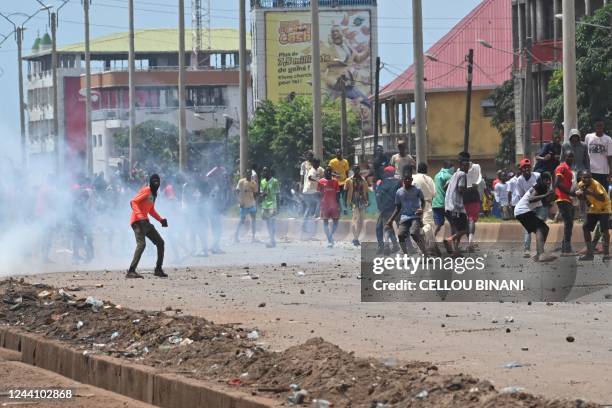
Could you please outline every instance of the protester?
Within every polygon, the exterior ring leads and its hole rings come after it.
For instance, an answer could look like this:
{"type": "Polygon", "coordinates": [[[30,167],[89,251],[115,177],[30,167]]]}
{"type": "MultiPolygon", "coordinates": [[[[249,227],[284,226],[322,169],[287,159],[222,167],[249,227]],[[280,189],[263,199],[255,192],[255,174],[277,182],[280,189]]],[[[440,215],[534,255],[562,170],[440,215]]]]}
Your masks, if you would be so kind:
{"type": "Polygon", "coordinates": [[[467,187],[467,175],[470,165],[470,158],[468,152],[460,152],[458,160],[459,168],[453,175],[449,183],[445,198],[445,208],[450,219],[451,229],[451,235],[443,241],[445,248],[449,254],[455,255],[459,255],[459,244],[462,237],[468,233],[468,223],[467,216],[463,201],[463,194],[467,187]]]}
{"type": "Polygon", "coordinates": [[[156,211],[154,207],[161,181],[159,175],[155,174],[150,176],[149,185],[140,189],[138,193],[131,201],[132,214],[130,220],[130,224],[134,232],[137,245],[133,258],[125,278],[142,278],[144,277],[135,271],[146,246],[145,236],[157,247],[157,260],[154,272],[155,276],[164,278],[168,276],[162,269],[164,254],[164,241],[153,225],[149,221],[149,214],[159,221],[162,227],[167,227],[168,223],[166,219],[160,216],[156,211]]]}
{"type": "Polygon", "coordinates": [[[72,257],[73,263],[77,264],[80,262],[88,263],[92,261],[94,257],[93,233],[92,228],[94,221],[94,204],[93,191],[89,188],[86,177],[82,176],[80,182],[74,186],[73,193],[73,202],[71,222],[72,222],[72,257]],[[80,254],[82,248],[85,253],[84,257],[80,254]]]}
{"type": "Polygon", "coordinates": [[[389,164],[389,159],[384,152],[384,148],[380,145],[376,145],[372,161],[373,163],[374,183],[384,178],[384,170],[389,164]]]}
{"type": "Polygon", "coordinates": [[[419,163],[417,169],[418,173],[413,176],[412,184],[421,190],[423,194],[425,202],[425,206],[423,212],[423,231],[426,247],[429,253],[439,255],[440,251],[435,242],[434,231],[435,226],[434,223],[432,206],[433,200],[436,194],[436,189],[434,180],[427,175],[428,167],[426,163],[419,163]]]}
{"type": "MultiPolygon", "coordinates": [[[[337,181],[339,185],[339,191],[337,195],[337,200],[340,207],[342,207],[344,202],[346,202],[346,196],[345,183],[349,173],[350,167],[348,160],[344,159],[342,153],[341,149],[335,149],[335,157],[329,163],[329,167],[331,167],[333,174],[337,181]]],[[[343,212],[346,214],[346,211],[343,212]]]]}
{"type": "MultiPolygon", "coordinates": [[[[483,180],[480,165],[470,161],[469,169],[467,173],[467,187],[463,194],[463,200],[464,206],[468,220],[468,252],[474,252],[476,247],[475,240],[476,226],[481,210],[481,192],[483,188],[483,180]]],[[[466,156],[469,160],[469,153],[466,152],[466,156]]]]}
{"type": "Polygon", "coordinates": [[[387,222],[387,228],[391,228],[395,218],[400,215],[398,231],[399,244],[404,254],[409,254],[406,242],[411,237],[415,242],[423,255],[427,255],[423,235],[423,228],[422,217],[425,206],[425,200],[422,191],[412,184],[413,178],[411,174],[407,172],[403,178],[403,186],[396,192],[395,203],[395,210],[387,222]]]}
{"type": "MultiPolygon", "coordinates": [[[[211,231],[212,243],[210,246],[210,253],[215,254],[223,254],[226,252],[221,249],[220,244],[222,234],[223,216],[228,207],[230,202],[229,195],[233,193],[233,187],[229,182],[229,177],[224,167],[220,165],[215,165],[200,181],[200,189],[202,197],[202,203],[201,207],[202,217],[206,219],[211,231]]],[[[208,245],[207,227],[205,227],[203,231],[203,248],[202,255],[207,255],[208,245]]]]}
{"type": "Polygon", "coordinates": [[[395,209],[395,199],[396,193],[400,186],[399,180],[395,178],[395,169],[392,165],[384,168],[383,179],[378,180],[375,189],[376,201],[379,214],[376,226],[376,234],[378,246],[377,254],[379,255],[384,253],[388,255],[392,252],[397,252],[400,248],[393,227],[389,228],[385,228],[386,223],[391,217],[395,209]],[[392,245],[391,249],[385,246],[385,232],[392,245]]]}
{"type": "Polygon", "coordinates": [[[354,246],[360,246],[359,236],[363,227],[366,210],[369,204],[368,199],[368,194],[369,190],[367,182],[361,175],[361,170],[359,165],[355,165],[353,168],[353,176],[347,179],[345,184],[346,192],[346,206],[352,208],[352,220],[351,229],[353,236],[353,240],[352,242],[354,246]]]}
{"type": "Polygon", "coordinates": [[[269,234],[270,242],[265,246],[273,249],[276,245],[276,239],[275,235],[276,231],[276,217],[278,214],[280,185],[277,179],[275,178],[271,169],[264,167],[262,170],[262,178],[260,184],[260,192],[262,196],[261,209],[262,207],[262,217],[266,222],[267,229],[269,234]]]}
{"type": "Polygon", "coordinates": [[[603,241],[603,260],[610,260],[609,245],[610,241],[609,226],[609,220],[612,212],[610,195],[598,181],[594,179],[589,170],[585,170],[580,173],[581,180],[578,184],[578,188],[576,194],[580,199],[585,200],[589,203],[589,207],[587,211],[586,219],[583,225],[583,231],[587,252],[578,260],[585,261],[594,259],[594,243],[591,239],[591,234],[597,224],[599,224],[603,241]]]}
{"type": "Polygon", "coordinates": [[[590,162],[587,145],[581,141],[581,136],[579,130],[575,129],[571,129],[569,137],[569,142],[565,142],[562,146],[561,162],[565,161],[565,152],[570,151],[574,152],[574,162],[571,169],[575,172],[578,172],[586,170],[590,170],[590,162]]]}
{"type": "Polygon", "coordinates": [[[308,228],[308,222],[317,212],[319,199],[318,182],[324,175],[324,171],[320,166],[320,159],[313,159],[311,166],[304,180],[304,185],[302,191],[305,205],[303,229],[306,232],[308,228]]]}
{"type": "MultiPolygon", "coordinates": [[[[535,185],[540,176],[540,173],[534,172],[531,171],[531,160],[526,158],[521,160],[519,166],[520,170],[520,174],[516,180],[513,187],[513,197],[518,197],[517,204],[527,191],[535,185]]],[[[531,246],[531,234],[525,229],[524,240],[524,258],[530,258],[531,256],[530,250],[531,246]]],[[[540,213],[536,210],[536,214],[542,221],[546,221],[546,216],[542,217],[540,213]]],[[[539,200],[537,209],[545,208],[539,200]]]]}
{"type": "Polygon", "coordinates": [[[445,197],[449,182],[453,175],[453,167],[451,161],[444,161],[442,169],[435,175],[434,179],[435,195],[432,201],[432,209],[434,222],[436,227],[434,233],[434,238],[437,239],[437,235],[444,225],[446,216],[445,203],[445,197]]]}
{"type": "Polygon", "coordinates": [[[594,123],[594,132],[586,135],[585,141],[588,151],[590,166],[590,170],[592,174],[592,178],[597,181],[607,190],[609,185],[609,180],[612,167],[612,138],[604,132],[604,123],[603,119],[596,119],[594,123]]]}
{"type": "Polygon", "coordinates": [[[300,186],[299,184],[300,191],[303,191],[307,183],[308,179],[308,172],[312,166],[312,162],[314,158],[314,154],[311,150],[305,151],[305,160],[301,163],[300,168],[300,186]]]}
{"type": "Polygon", "coordinates": [[[544,145],[540,152],[536,157],[536,164],[534,167],[534,171],[541,173],[546,172],[553,174],[556,168],[560,164],[561,148],[561,135],[559,130],[555,130],[553,137],[553,141],[544,145]]]}
{"type": "Polygon", "coordinates": [[[509,187],[506,181],[506,174],[502,173],[499,177],[499,181],[494,188],[494,194],[495,200],[500,208],[502,217],[502,220],[508,220],[511,218],[510,213],[509,191],[509,187]]]}
{"type": "Polygon", "coordinates": [[[574,154],[571,150],[564,153],[565,161],[558,166],[555,170],[555,193],[557,197],[556,202],[564,224],[564,230],[561,251],[561,256],[568,256],[573,255],[571,243],[572,234],[574,219],[574,208],[571,199],[576,194],[572,191],[573,179],[573,174],[571,168],[574,158],[574,154]]]}
{"type": "Polygon", "coordinates": [[[408,154],[407,149],[407,144],[403,141],[399,141],[397,147],[399,152],[391,157],[390,164],[395,167],[395,176],[401,180],[406,172],[410,172],[411,174],[416,166],[416,162],[412,156],[408,154]]]}
{"type": "Polygon", "coordinates": [[[333,171],[330,165],[325,169],[324,178],[320,179],[318,183],[318,189],[321,194],[320,213],[321,218],[324,224],[324,231],[328,241],[328,248],[332,248],[334,245],[334,241],[333,236],[338,226],[340,211],[337,195],[340,188],[338,180],[333,177],[333,171]],[[333,222],[332,229],[329,228],[329,221],[331,218],[333,222]]]}
{"type": "Polygon", "coordinates": [[[257,211],[256,200],[256,196],[259,189],[256,182],[252,178],[252,173],[250,169],[246,171],[246,177],[239,180],[236,189],[238,196],[240,215],[240,219],[235,232],[234,240],[237,244],[239,241],[240,230],[246,221],[246,216],[249,215],[251,222],[251,238],[252,242],[256,242],[256,217],[257,211]]]}
{"type": "Polygon", "coordinates": [[[545,253],[545,245],[549,231],[549,228],[545,222],[536,215],[534,209],[542,205],[542,200],[554,194],[550,189],[551,181],[551,175],[546,172],[541,174],[536,184],[532,187],[521,197],[514,210],[514,214],[517,219],[529,234],[536,233],[536,254],[533,259],[537,262],[548,262],[557,258],[545,253]]]}

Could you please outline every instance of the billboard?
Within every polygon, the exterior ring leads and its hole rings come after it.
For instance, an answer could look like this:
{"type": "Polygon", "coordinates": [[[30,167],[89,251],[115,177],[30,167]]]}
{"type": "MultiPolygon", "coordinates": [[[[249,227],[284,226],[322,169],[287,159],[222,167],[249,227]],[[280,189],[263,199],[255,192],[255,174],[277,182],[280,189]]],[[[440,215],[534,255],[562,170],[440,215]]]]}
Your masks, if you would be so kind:
{"type": "MultiPolygon", "coordinates": [[[[346,87],[347,102],[365,122],[369,124],[371,115],[371,105],[368,97],[372,91],[371,21],[370,10],[332,10],[320,12],[321,87],[323,98],[335,99],[341,96],[341,82],[343,79],[346,87]]],[[[266,87],[267,98],[274,101],[285,99],[292,94],[299,95],[312,95],[311,77],[311,34],[310,11],[266,12],[266,87]]]]}

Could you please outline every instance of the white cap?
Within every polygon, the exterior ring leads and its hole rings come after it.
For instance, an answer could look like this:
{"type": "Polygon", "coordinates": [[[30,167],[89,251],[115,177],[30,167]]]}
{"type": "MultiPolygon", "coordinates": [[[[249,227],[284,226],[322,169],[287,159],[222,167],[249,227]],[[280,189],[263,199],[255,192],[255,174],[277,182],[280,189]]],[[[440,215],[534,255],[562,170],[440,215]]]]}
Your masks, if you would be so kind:
{"type": "Polygon", "coordinates": [[[573,136],[578,136],[580,137],[581,135],[579,130],[577,129],[571,129],[569,135],[570,139],[573,136]]]}

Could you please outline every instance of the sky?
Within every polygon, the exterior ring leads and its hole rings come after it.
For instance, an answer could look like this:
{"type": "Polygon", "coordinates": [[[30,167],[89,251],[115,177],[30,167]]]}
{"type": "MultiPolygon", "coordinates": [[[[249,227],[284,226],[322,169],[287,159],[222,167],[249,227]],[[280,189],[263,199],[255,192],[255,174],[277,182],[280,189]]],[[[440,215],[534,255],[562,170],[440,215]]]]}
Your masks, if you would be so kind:
{"type": "MultiPolygon", "coordinates": [[[[412,9],[410,0],[378,0],[378,21],[379,55],[385,67],[381,73],[381,87],[392,80],[412,63],[412,9]]],[[[16,137],[19,133],[17,55],[16,44],[12,35],[0,46],[0,137],[16,137]]],[[[423,0],[424,50],[428,48],[444,35],[482,0],[423,0]]],[[[91,38],[99,36],[128,30],[128,19],[127,0],[92,0],[90,11],[91,38]]],[[[135,0],[135,28],[178,27],[177,0],[135,0]]],[[[67,4],[59,11],[58,36],[58,46],[84,41],[82,0],[68,0],[67,4]]],[[[214,28],[229,27],[238,28],[238,9],[239,1],[211,0],[211,23],[214,28]]],[[[24,55],[28,54],[37,33],[43,34],[48,28],[48,17],[46,12],[41,12],[27,23],[23,49],[24,55]]],[[[3,14],[24,13],[30,15],[40,8],[36,0],[0,0],[0,10],[3,14]]],[[[13,27],[9,22],[0,18],[0,40],[6,35],[12,33],[13,27]]],[[[190,28],[191,16],[190,0],[186,0],[186,28],[190,28]]],[[[44,0],[43,3],[59,6],[63,0],[44,0]]],[[[24,18],[19,15],[13,15],[17,22],[24,18]]]]}

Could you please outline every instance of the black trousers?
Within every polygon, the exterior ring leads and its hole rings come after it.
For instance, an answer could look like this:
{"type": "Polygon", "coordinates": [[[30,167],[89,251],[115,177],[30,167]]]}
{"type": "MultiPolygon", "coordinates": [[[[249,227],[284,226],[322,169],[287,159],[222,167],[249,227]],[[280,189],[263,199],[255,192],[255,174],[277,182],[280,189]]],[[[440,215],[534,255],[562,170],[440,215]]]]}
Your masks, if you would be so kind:
{"type": "Polygon", "coordinates": [[[137,267],[143,252],[144,252],[146,245],[145,237],[152,241],[157,249],[157,256],[156,269],[162,267],[164,255],[164,241],[163,239],[153,225],[147,220],[140,220],[142,221],[137,221],[132,224],[132,228],[134,232],[137,245],[135,251],[129,270],[131,271],[135,271],[137,267]]]}

